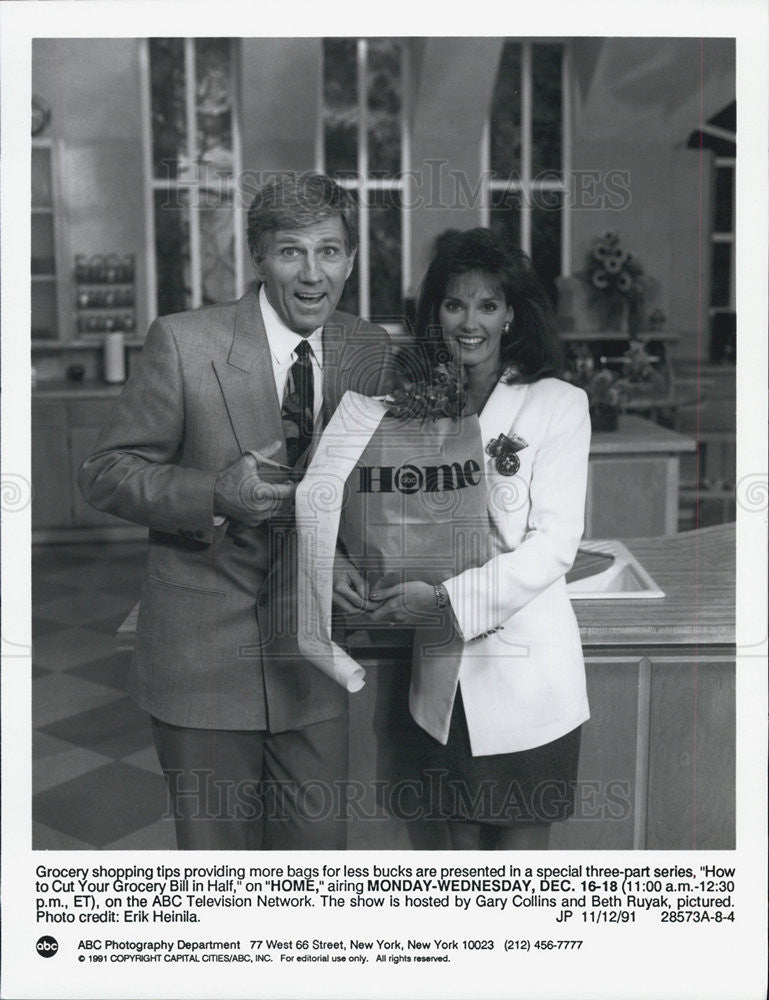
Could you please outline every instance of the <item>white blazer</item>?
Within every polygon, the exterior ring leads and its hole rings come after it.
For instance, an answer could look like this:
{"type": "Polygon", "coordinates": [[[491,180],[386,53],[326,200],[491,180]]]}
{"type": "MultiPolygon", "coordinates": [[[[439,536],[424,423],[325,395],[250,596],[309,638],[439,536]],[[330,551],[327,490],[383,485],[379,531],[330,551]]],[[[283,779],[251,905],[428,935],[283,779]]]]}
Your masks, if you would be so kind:
{"type": "Polygon", "coordinates": [[[473,756],[524,750],[546,744],[577,727],[589,717],[582,650],[577,622],[566,591],[565,574],[573,563],[583,531],[590,429],[587,397],[583,391],[563,381],[549,377],[529,385],[496,385],[479,418],[484,446],[501,433],[520,435],[529,445],[518,453],[520,468],[514,477],[504,477],[495,470],[493,458],[485,457],[490,492],[489,512],[501,553],[482,566],[464,571],[445,582],[460,635],[444,635],[436,643],[436,633],[416,630],[409,706],[416,722],[445,745],[457,686],[461,687],[473,756]]]}

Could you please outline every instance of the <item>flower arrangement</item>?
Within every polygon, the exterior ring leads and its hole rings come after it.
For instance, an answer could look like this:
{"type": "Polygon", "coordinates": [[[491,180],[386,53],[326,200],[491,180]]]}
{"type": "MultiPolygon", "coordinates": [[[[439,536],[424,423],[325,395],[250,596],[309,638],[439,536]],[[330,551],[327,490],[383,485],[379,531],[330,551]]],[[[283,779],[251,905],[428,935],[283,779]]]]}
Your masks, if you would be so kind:
{"type": "Polygon", "coordinates": [[[618,375],[606,367],[596,368],[592,354],[586,345],[581,345],[576,351],[571,367],[565,371],[564,378],[585,391],[588,397],[592,425],[594,431],[617,429],[619,414],[625,400],[625,382],[618,375]]]}
{"type": "Polygon", "coordinates": [[[619,410],[624,398],[620,381],[612,370],[604,368],[594,373],[584,388],[588,395],[591,411],[619,410]]]}
{"type": "Polygon", "coordinates": [[[585,269],[581,276],[589,286],[593,305],[601,314],[601,319],[607,329],[620,325],[626,308],[631,327],[636,329],[640,326],[647,289],[647,280],[642,266],[630,253],[621,248],[618,233],[608,232],[592,241],[587,257],[585,269]]]}
{"type": "Polygon", "coordinates": [[[667,389],[667,380],[664,368],[660,368],[660,358],[648,353],[645,343],[640,340],[630,340],[628,350],[622,355],[622,373],[621,384],[628,396],[642,396],[652,394],[663,394],[667,389]]]}
{"type": "Polygon", "coordinates": [[[388,395],[387,401],[390,405],[387,415],[402,419],[418,419],[424,421],[434,421],[446,417],[457,419],[461,416],[465,402],[466,375],[463,368],[453,358],[433,364],[429,376],[408,371],[408,366],[404,365],[395,373],[396,385],[388,395]]]}

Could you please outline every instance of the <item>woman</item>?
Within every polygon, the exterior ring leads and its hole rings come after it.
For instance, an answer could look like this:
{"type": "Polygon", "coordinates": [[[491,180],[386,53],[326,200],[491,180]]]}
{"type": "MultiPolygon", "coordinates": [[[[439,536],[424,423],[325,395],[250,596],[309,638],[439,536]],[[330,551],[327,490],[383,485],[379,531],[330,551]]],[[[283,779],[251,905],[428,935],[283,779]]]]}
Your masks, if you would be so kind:
{"type": "Polygon", "coordinates": [[[368,595],[380,604],[371,616],[377,622],[416,624],[438,609],[453,618],[452,638],[437,652],[420,645],[417,627],[410,697],[411,714],[420,727],[423,781],[429,810],[447,819],[453,849],[546,849],[551,822],[569,817],[573,809],[581,725],[589,716],[579,630],[566,592],[565,575],[574,560],[583,528],[590,427],[586,394],[556,377],[560,362],[559,342],[549,302],[524,252],[504,249],[489,230],[477,229],[444,236],[428,269],[418,300],[416,334],[434,361],[446,347],[466,372],[466,412],[479,415],[490,495],[489,514],[499,553],[483,565],[460,572],[436,586],[417,580],[368,595]]]}

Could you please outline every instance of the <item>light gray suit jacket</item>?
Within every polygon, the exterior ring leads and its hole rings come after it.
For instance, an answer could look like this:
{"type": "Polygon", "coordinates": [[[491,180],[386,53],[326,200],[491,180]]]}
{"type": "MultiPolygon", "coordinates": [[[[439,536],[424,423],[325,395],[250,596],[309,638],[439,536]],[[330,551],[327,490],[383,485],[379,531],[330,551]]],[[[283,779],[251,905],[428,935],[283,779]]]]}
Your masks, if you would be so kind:
{"type": "MultiPolygon", "coordinates": [[[[266,523],[244,533],[245,545],[237,545],[232,534],[214,527],[213,498],[217,474],[249,450],[262,450],[278,439],[282,447],[275,460],[285,462],[285,444],[268,343],[256,293],[248,292],[240,301],[160,318],[153,323],[137,364],[91,454],[79,471],[79,485],[90,505],[150,528],[148,570],[143,588],[130,690],[140,705],[156,717],[175,725],[207,728],[288,730],[337,716],[346,710],[346,692],[297,654],[284,637],[271,655],[276,618],[269,578],[275,562],[275,534],[266,523]]],[[[323,330],[324,417],[327,421],[346,389],[374,395],[383,389],[390,345],[384,329],[337,311],[323,330]]]]}

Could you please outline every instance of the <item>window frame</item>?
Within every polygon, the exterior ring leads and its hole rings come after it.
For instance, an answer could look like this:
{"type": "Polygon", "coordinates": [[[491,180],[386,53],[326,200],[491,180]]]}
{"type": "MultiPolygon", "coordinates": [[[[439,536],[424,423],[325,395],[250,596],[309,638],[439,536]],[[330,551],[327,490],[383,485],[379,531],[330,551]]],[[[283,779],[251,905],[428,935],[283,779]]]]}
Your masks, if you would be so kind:
{"type": "Polygon", "coordinates": [[[481,226],[490,227],[492,199],[495,192],[515,192],[521,194],[520,231],[520,248],[530,256],[532,248],[532,218],[536,191],[560,192],[563,197],[561,209],[561,250],[560,274],[565,277],[572,274],[572,224],[570,200],[572,164],[573,108],[572,59],[571,46],[567,41],[562,43],[561,74],[561,179],[538,180],[532,177],[533,71],[533,48],[539,41],[508,38],[505,43],[512,41],[521,46],[521,163],[520,176],[498,179],[492,176],[491,163],[491,113],[487,115],[481,140],[480,161],[480,176],[485,180],[483,201],[481,208],[481,226]]]}
{"type": "MultiPolygon", "coordinates": [[[[158,316],[158,301],[155,211],[154,198],[157,191],[188,192],[191,298],[189,309],[199,308],[203,302],[200,203],[205,192],[229,198],[231,204],[234,246],[233,251],[234,285],[235,298],[240,298],[245,290],[245,214],[239,193],[238,181],[242,173],[242,149],[240,81],[240,49],[237,39],[230,39],[230,82],[232,97],[232,173],[230,177],[217,175],[215,184],[201,177],[201,172],[197,170],[197,176],[183,179],[159,178],[154,177],[151,93],[150,38],[139,39],[138,57],[140,80],[142,145],[145,231],[146,235],[146,307],[149,323],[158,316]]],[[[190,161],[194,164],[198,157],[195,93],[196,69],[195,37],[182,37],[184,59],[185,113],[190,161]]]]}
{"type": "MultiPolygon", "coordinates": [[[[709,303],[709,313],[711,317],[723,313],[736,313],[735,268],[735,241],[736,171],[736,156],[727,156],[715,155],[713,159],[713,168],[714,186],[716,173],[720,169],[729,169],[731,174],[732,200],[731,226],[729,230],[716,230],[715,225],[715,194],[714,198],[714,217],[710,237],[712,247],[720,243],[725,243],[731,246],[728,271],[729,285],[728,303],[724,305],[713,305],[709,303]]],[[[736,142],[736,134],[728,133],[732,141],[736,142]]],[[[711,131],[713,127],[703,127],[703,131],[711,131]]]]}
{"type": "MultiPolygon", "coordinates": [[[[357,147],[356,178],[333,178],[341,187],[357,192],[359,208],[359,242],[357,254],[358,280],[358,314],[365,319],[371,319],[370,274],[370,215],[367,194],[378,191],[398,191],[401,196],[401,305],[410,292],[412,257],[412,218],[410,209],[411,157],[411,137],[410,133],[412,90],[412,71],[409,45],[400,43],[402,101],[400,109],[401,157],[399,175],[392,178],[372,178],[369,174],[368,135],[368,38],[360,37],[356,40],[357,90],[357,147]]],[[[322,102],[325,61],[323,42],[328,35],[321,40],[320,92],[321,105],[316,143],[316,170],[326,173],[324,116],[322,102]]]]}

